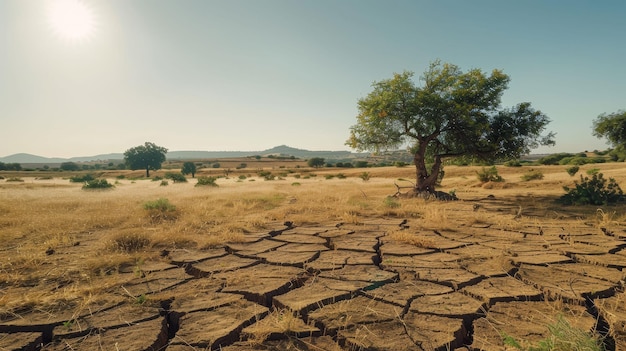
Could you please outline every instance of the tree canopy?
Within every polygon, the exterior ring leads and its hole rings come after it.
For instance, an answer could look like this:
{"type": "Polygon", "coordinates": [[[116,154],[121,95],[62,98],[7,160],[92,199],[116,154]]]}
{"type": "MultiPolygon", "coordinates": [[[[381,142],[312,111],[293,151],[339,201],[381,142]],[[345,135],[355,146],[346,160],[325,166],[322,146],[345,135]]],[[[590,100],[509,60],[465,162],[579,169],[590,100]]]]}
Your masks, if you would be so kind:
{"type": "Polygon", "coordinates": [[[620,110],[610,114],[603,113],[596,118],[593,123],[593,135],[599,138],[605,138],[615,147],[626,147],[626,110],[620,110]]]}
{"type": "Polygon", "coordinates": [[[311,167],[318,168],[323,167],[325,164],[325,160],[324,158],[316,157],[312,157],[314,158],[309,159],[307,163],[307,165],[311,167]]]}
{"type": "Polygon", "coordinates": [[[416,192],[433,192],[445,158],[469,157],[489,161],[517,158],[540,145],[554,145],[554,133],[542,134],[550,120],[541,112],[532,108],[530,103],[524,102],[510,108],[501,107],[501,98],[511,79],[500,70],[493,70],[489,76],[477,68],[464,72],[456,65],[434,61],[420,79],[423,84],[419,86],[412,81],[413,72],[396,73],[392,78],[372,83],[373,91],[358,101],[357,123],[350,128],[350,137],[346,144],[359,151],[368,150],[377,151],[408,146],[414,155],[416,170],[416,192]]]}
{"type": "Polygon", "coordinates": [[[162,164],[166,158],[167,149],[156,145],[150,142],[144,142],[146,144],[135,147],[129,149],[124,152],[124,157],[125,163],[131,170],[146,169],[146,177],[149,177],[150,170],[156,170],[161,169],[162,164]]]}
{"type": "Polygon", "coordinates": [[[195,174],[197,169],[195,163],[188,161],[186,162],[184,162],[182,167],[181,172],[184,175],[191,174],[193,179],[195,176],[195,174]]]}

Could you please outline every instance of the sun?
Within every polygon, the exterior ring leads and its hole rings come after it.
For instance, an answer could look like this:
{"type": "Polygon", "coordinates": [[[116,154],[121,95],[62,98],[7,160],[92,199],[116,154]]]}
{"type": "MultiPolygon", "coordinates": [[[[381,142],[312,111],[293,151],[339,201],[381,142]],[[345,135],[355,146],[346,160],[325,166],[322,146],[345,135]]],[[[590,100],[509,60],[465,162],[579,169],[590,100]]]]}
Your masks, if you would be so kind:
{"type": "Polygon", "coordinates": [[[83,41],[91,37],[95,29],[95,19],[92,9],[86,4],[79,0],[50,0],[47,14],[49,23],[54,33],[63,39],[73,42],[83,41]]]}

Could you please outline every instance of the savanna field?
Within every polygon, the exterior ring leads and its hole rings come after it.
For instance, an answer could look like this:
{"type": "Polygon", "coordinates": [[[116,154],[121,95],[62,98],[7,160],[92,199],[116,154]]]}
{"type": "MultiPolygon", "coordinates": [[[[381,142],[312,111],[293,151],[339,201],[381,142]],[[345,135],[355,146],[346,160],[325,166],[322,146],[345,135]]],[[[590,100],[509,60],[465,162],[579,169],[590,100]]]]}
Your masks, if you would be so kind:
{"type": "MultiPolygon", "coordinates": [[[[3,173],[0,188],[0,350],[447,350],[561,349],[566,350],[626,350],[626,205],[566,206],[555,201],[593,168],[625,187],[626,173],[623,163],[582,165],[577,175],[569,176],[565,166],[496,167],[504,182],[479,183],[477,175],[483,167],[446,166],[441,190],[457,195],[459,202],[389,197],[416,175],[413,166],[357,169],[266,167],[273,181],[252,168],[232,170],[226,178],[222,169],[202,169],[185,183],[145,179],[141,171],[101,171],[97,174],[115,186],[108,190],[84,190],[81,183],[69,182],[69,173],[41,172],[3,173]],[[196,186],[198,176],[220,176],[213,186],[196,186]],[[522,180],[530,170],[543,175],[543,179],[522,180]]],[[[151,177],[164,177],[166,169],[151,173],[151,177]]]]}

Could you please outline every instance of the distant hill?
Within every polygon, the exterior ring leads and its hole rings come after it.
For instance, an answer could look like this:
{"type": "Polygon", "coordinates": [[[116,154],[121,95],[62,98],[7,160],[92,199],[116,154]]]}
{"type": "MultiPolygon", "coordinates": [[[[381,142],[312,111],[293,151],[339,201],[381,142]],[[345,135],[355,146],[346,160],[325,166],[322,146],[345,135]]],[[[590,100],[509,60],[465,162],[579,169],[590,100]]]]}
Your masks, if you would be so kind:
{"type": "MultiPolygon", "coordinates": [[[[284,145],[280,145],[267,150],[259,151],[171,151],[167,153],[166,158],[170,160],[193,160],[219,158],[230,158],[254,156],[258,155],[263,156],[292,156],[306,159],[314,157],[320,157],[331,160],[346,159],[368,156],[370,153],[353,153],[349,151],[313,151],[295,148],[284,145]]],[[[98,161],[107,162],[123,160],[123,153],[115,153],[67,158],[48,158],[30,154],[23,153],[0,157],[0,162],[7,163],[34,164],[46,164],[51,165],[66,162],[91,162],[98,161]]]]}

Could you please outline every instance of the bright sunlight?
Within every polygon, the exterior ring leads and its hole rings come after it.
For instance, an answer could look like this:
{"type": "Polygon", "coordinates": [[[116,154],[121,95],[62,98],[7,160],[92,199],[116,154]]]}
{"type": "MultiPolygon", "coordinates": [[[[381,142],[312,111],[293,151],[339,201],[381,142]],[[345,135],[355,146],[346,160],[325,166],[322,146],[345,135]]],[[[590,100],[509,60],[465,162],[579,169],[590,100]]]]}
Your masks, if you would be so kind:
{"type": "Polygon", "coordinates": [[[86,4],[79,0],[50,0],[47,12],[49,23],[54,33],[63,39],[72,42],[82,41],[88,39],[93,33],[95,29],[95,19],[92,9],[86,4]]]}

